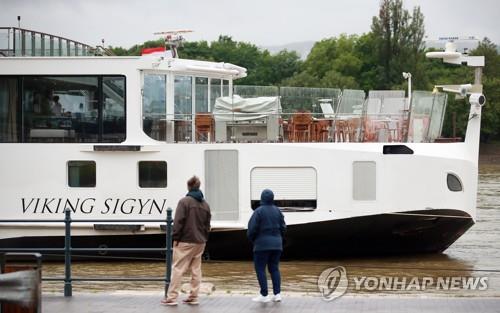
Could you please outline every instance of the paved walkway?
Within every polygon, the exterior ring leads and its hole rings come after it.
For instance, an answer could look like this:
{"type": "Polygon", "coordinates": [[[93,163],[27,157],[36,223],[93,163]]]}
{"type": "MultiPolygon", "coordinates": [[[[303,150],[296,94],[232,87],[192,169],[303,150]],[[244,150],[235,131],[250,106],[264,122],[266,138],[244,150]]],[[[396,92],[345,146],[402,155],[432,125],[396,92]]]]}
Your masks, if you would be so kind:
{"type": "Polygon", "coordinates": [[[161,312],[213,312],[221,313],[270,312],[277,313],[282,312],[297,313],[302,312],[306,313],[321,312],[368,312],[372,313],[381,312],[448,312],[453,313],[468,312],[500,312],[500,298],[428,298],[385,296],[381,297],[373,296],[344,296],[328,303],[317,297],[303,296],[285,297],[282,303],[271,303],[263,304],[251,302],[251,296],[221,295],[213,295],[200,298],[200,306],[191,306],[180,304],[176,307],[166,307],[159,304],[162,296],[149,294],[83,294],[77,293],[71,298],[65,298],[59,295],[43,295],[43,312],[90,313],[105,313],[116,312],[120,313],[137,312],[146,312],[150,313],[161,312]]]}

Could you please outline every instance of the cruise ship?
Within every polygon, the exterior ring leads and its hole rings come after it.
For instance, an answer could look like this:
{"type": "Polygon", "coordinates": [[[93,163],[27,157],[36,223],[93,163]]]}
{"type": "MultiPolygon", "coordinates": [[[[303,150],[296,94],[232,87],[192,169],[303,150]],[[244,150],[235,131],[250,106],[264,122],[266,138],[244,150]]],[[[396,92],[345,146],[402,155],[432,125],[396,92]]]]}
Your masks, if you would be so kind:
{"type": "Polygon", "coordinates": [[[0,57],[0,209],[2,220],[20,220],[16,223],[0,223],[0,248],[29,247],[35,249],[64,246],[64,225],[49,221],[64,216],[64,210],[71,209],[73,218],[92,219],[124,219],[118,223],[86,223],[73,226],[73,247],[98,247],[102,249],[96,256],[133,256],[136,252],[108,252],[108,248],[131,247],[159,247],[165,245],[164,226],[155,222],[131,223],[126,220],[165,218],[167,207],[175,208],[179,199],[186,195],[186,181],[193,175],[200,176],[203,191],[212,209],[212,231],[204,256],[211,259],[245,258],[251,255],[251,247],[246,237],[247,224],[264,188],[272,189],[288,225],[283,256],[291,258],[443,252],[475,223],[481,109],[485,101],[479,81],[484,58],[462,55],[449,46],[446,51],[429,53],[428,57],[442,58],[445,62],[473,66],[476,70],[476,82],[469,85],[437,86],[435,91],[369,91],[320,88],[264,87],[235,85],[235,80],[246,76],[246,69],[234,64],[181,59],[175,54],[175,43],[182,38],[179,33],[169,33],[166,40],[172,45],[172,52],[155,53],[138,57],[94,56],[84,44],[23,29],[11,28],[12,37],[20,40],[0,57]],[[447,91],[467,98],[470,111],[465,141],[443,140],[440,136],[447,100],[447,91]],[[22,223],[23,219],[48,220],[44,223],[22,223]]]}

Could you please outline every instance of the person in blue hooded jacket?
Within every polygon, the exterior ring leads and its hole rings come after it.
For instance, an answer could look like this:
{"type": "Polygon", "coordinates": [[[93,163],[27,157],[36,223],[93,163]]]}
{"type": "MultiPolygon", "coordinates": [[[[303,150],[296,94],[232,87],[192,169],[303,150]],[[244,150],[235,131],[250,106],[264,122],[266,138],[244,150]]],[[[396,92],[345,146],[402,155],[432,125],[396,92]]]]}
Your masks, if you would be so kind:
{"type": "Polygon", "coordinates": [[[283,238],[286,228],[283,213],[273,204],[274,194],[270,189],[264,189],[261,195],[261,204],[253,213],[249,221],[247,235],[249,239],[253,244],[254,260],[254,264],[257,277],[260,287],[260,296],[252,299],[253,301],[260,302],[281,301],[280,291],[281,279],[279,268],[280,257],[283,249],[283,238]],[[274,295],[272,299],[268,296],[268,290],[266,272],[266,265],[271,276],[274,295]]]}

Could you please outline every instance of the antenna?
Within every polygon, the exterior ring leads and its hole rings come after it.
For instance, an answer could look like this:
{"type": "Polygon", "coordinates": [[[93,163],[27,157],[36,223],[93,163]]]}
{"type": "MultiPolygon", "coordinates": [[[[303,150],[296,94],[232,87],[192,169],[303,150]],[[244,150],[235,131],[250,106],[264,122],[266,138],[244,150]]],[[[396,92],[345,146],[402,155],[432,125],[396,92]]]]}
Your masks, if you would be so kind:
{"type": "Polygon", "coordinates": [[[435,89],[442,87],[443,91],[452,92],[462,97],[468,94],[475,93],[482,93],[482,70],[485,64],[485,56],[470,56],[456,51],[456,44],[453,42],[447,42],[445,46],[445,51],[429,52],[425,53],[427,58],[438,58],[443,59],[443,62],[453,64],[470,66],[474,68],[475,72],[475,80],[473,85],[468,84],[456,85],[441,85],[435,86],[435,89]]]}
{"type": "Polygon", "coordinates": [[[482,69],[485,64],[485,60],[484,56],[469,56],[456,51],[456,44],[453,42],[447,42],[445,46],[445,51],[431,52],[427,52],[426,55],[427,58],[439,58],[443,59],[443,62],[453,64],[461,65],[465,65],[475,68],[475,84],[480,85],[481,83],[481,79],[482,69]]]}
{"type": "Polygon", "coordinates": [[[177,49],[178,47],[182,47],[183,42],[185,39],[183,35],[183,34],[192,32],[192,30],[175,30],[173,31],[155,32],[154,35],[162,35],[165,41],[165,46],[169,46],[171,50],[173,58],[178,58],[178,54],[177,49]]]}

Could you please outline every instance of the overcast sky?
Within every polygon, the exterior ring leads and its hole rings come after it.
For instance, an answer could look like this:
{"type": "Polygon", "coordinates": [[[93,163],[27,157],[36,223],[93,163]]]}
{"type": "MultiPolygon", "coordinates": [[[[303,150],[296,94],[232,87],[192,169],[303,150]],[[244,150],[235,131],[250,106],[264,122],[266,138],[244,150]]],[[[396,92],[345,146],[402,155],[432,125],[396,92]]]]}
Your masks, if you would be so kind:
{"type": "MultiPolygon", "coordinates": [[[[338,35],[342,33],[359,34],[369,31],[372,17],[378,14],[379,0],[249,0],[144,0],[140,1],[124,0],[0,0],[0,26],[17,26],[17,15],[21,16],[21,27],[40,31],[69,38],[93,45],[99,44],[102,37],[106,40],[106,45],[129,47],[134,44],[157,38],[152,32],[179,29],[191,29],[195,32],[187,36],[188,40],[215,40],[220,33],[232,36],[235,40],[248,41],[258,45],[270,46],[302,41],[317,40],[338,35]]],[[[426,34],[431,40],[441,36],[475,36],[479,38],[487,37],[500,44],[500,0],[494,0],[404,0],[405,7],[410,10],[416,5],[420,5],[425,17],[426,34]]]]}

